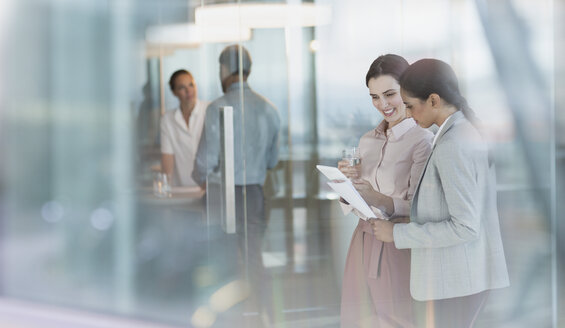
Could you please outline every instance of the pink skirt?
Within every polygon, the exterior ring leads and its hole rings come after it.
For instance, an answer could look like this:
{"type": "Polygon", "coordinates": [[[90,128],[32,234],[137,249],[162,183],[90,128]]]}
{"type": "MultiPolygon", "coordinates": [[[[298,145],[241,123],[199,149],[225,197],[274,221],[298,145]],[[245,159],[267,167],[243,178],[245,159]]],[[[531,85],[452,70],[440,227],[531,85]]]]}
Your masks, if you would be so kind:
{"type": "Polygon", "coordinates": [[[413,311],[413,300],[410,294],[410,249],[398,250],[393,243],[386,243],[379,241],[374,237],[370,223],[360,219],[352,237],[346,261],[342,287],[341,310],[341,327],[416,327],[413,311]]]}

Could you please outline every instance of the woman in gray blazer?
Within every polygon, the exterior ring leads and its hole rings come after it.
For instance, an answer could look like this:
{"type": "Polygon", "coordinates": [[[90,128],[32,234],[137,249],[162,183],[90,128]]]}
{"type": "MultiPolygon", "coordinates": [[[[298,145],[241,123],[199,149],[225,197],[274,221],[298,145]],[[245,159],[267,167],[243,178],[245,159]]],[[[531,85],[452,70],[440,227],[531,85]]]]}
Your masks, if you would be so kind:
{"type": "Polygon", "coordinates": [[[409,113],[421,127],[427,128],[434,124],[440,127],[434,139],[431,152],[413,197],[409,223],[394,223],[384,220],[372,220],[372,226],[377,239],[387,242],[393,242],[398,249],[412,249],[410,284],[411,295],[415,300],[433,302],[428,308],[427,322],[433,321],[436,327],[472,327],[476,317],[484,304],[489,290],[508,286],[509,282],[501,238],[496,202],[496,184],[493,164],[490,160],[488,149],[479,132],[476,119],[465,98],[460,94],[457,79],[451,67],[442,61],[433,59],[423,59],[412,64],[403,74],[400,81],[402,98],[409,113]]]}

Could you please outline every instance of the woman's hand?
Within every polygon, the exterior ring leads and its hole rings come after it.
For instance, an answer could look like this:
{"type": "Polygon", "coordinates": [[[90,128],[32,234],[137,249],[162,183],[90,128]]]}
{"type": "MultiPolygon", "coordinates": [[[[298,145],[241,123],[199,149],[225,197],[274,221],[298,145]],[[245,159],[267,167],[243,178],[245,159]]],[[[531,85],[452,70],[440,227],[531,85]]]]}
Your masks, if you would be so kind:
{"type": "Polygon", "coordinates": [[[378,219],[370,219],[370,223],[372,227],[373,232],[377,240],[380,240],[384,242],[393,242],[394,240],[393,233],[393,229],[394,223],[386,220],[378,219]]]}
{"type": "Polygon", "coordinates": [[[410,223],[410,217],[393,217],[395,218],[391,218],[390,221],[395,224],[398,223],[410,223]]]}
{"type": "Polygon", "coordinates": [[[361,164],[355,165],[356,166],[351,166],[349,165],[349,161],[343,160],[342,160],[338,162],[338,168],[347,178],[351,179],[355,179],[359,178],[361,164]]]}
{"type": "Polygon", "coordinates": [[[368,181],[359,179],[352,180],[354,186],[366,202],[370,205],[380,209],[382,211],[387,215],[392,215],[394,212],[394,203],[392,198],[381,193],[375,190],[368,181]]]}
{"type": "Polygon", "coordinates": [[[353,186],[354,186],[365,201],[369,203],[373,201],[376,197],[375,197],[378,192],[374,189],[373,188],[369,182],[370,181],[359,179],[354,179],[350,181],[353,182],[353,186]]]}

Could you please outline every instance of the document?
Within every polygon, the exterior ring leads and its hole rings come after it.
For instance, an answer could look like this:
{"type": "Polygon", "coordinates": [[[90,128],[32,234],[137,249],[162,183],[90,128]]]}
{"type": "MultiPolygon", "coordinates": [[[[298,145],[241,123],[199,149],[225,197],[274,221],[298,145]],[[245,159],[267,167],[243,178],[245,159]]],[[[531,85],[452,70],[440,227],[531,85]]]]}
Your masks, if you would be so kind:
{"type": "Polygon", "coordinates": [[[337,180],[348,180],[348,179],[338,168],[334,167],[327,166],[321,165],[317,165],[316,168],[327,177],[330,181],[337,180]]]}
{"type": "Polygon", "coordinates": [[[320,165],[316,165],[317,169],[329,179],[328,185],[352,206],[368,218],[384,217],[381,215],[377,216],[355,188],[350,180],[338,169],[334,167],[320,165]]]}

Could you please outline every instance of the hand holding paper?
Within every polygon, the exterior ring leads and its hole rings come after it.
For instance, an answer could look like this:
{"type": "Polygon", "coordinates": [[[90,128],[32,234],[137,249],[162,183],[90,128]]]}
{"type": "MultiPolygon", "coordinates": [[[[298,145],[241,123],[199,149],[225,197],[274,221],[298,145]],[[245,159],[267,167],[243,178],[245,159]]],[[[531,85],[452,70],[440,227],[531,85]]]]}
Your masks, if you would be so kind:
{"type": "Polygon", "coordinates": [[[361,164],[359,164],[352,166],[349,164],[352,163],[348,160],[341,160],[337,162],[337,167],[344,175],[350,179],[355,179],[359,177],[360,169],[361,164]]]}
{"type": "Polygon", "coordinates": [[[364,215],[365,217],[370,218],[382,217],[382,215],[377,216],[354,187],[351,181],[336,168],[322,165],[315,166],[329,179],[333,181],[328,182],[328,185],[352,206],[364,215]]]}

